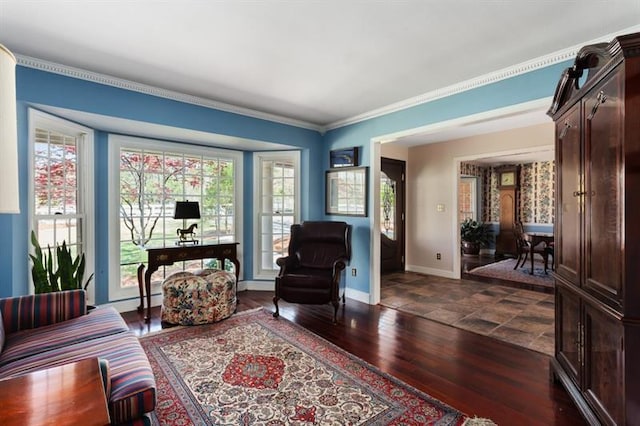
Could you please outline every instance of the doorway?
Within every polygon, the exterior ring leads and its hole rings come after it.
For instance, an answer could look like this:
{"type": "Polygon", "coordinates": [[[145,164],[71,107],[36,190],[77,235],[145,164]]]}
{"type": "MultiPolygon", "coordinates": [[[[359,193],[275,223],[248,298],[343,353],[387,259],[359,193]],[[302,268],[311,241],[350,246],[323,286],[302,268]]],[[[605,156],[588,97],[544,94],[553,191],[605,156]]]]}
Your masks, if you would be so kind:
{"type": "Polygon", "coordinates": [[[405,270],[405,187],[406,165],[405,161],[382,157],[381,162],[380,187],[380,225],[381,238],[380,243],[381,255],[380,270],[381,274],[405,270]]]}

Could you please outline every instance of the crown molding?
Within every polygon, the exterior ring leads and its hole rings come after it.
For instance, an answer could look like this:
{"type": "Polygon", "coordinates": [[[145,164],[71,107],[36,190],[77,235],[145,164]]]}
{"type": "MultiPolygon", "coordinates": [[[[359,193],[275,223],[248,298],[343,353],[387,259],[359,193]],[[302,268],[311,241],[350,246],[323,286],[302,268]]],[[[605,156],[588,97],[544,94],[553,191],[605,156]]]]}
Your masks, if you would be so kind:
{"type": "Polygon", "coordinates": [[[367,112],[353,117],[331,123],[326,126],[326,130],[330,130],[389,114],[460,93],[513,77],[574,58],[578,50],[571,48],[554,54],[532,60],[477,77],[435,90],[367,112]]]}
{"type": "Polygon", "coordinates": [[[401,101],[349,118],[330,123],[325,126],[325,132],[331,130],[403,110],[409,108],[497,82],[569,60],[574,59],[580,49],[585,45],[603,42],[609,42],[616,36],[640,31],[640,24],[633,27],[592,40],[524,62],[448,86],[438,89],[401,101]]]}
{"type": "Polygon", "coordinates": [[[574,59],[578,51],[585,45],[602,42],[609,42],[616,36],[640,31],[640,24],[626,29],[543,56],[471,79],[438,89],[401,101],[348,118],[340,120],[324,125],[320,125],[304,121],[229,104],[213,100],[114,77],[23,55],[16,55],[17,64],[22,66],[137,92],[254,118],[316,131],[323,134],[330,130],[364,121],[416,106],[530,72],[569,60],[574,59]]]}
{"type": "Polygon", "coordinates": [[[325,127],[304,121],[220,102],[210,99],[182,93],[115,77],[81,69],[44,60],[23,55],[16,55],[18,65],[74,78],[93,82],[132,91],[213,109],[278,123],[323,132],[325,127]]]}

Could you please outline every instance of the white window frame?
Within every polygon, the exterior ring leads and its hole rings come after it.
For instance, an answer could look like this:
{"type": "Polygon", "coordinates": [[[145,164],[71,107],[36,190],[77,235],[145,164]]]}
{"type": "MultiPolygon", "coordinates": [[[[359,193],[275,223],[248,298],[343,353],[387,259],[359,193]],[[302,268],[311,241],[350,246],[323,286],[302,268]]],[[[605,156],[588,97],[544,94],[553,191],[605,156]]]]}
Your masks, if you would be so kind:
{"type": "MultiPolygon", "coordinates": [[[[35,188],[34,184],[35,174],[34,165],[35,145],[35,128],[40,128],[76,137],[78,141],[78,152],[77,157],[78,169],[77,173],[79,201],[77,208],[81,217],[83,252],[85,256],[85,270],[84,277],[87,278],[95,273],[95,247],[94,176],[94,130],[29,107],[28,111],[29,143],[28,149],[29,159],[29,193],[28,197],[29,225],[29,248],[31,253],[33,249],[30,239],[31,230],[35,230],[35,188]]],[[[95,304],[95,295],[96,281],[95,276],[87,288],[87,301],[91,304],[95,304]]],[[[29,268],[30,293],[34,293],[34,287],[31,275],[31,262],[29,268]]]]}
{"type": "MultiPolygon", "coordinates": [[[[480,202],[480,198],[477,196],[480,192],[479,183],[480,179],[476,176],[461,176],[461,182],[469,182],[469,186],[471,189],[470,193],[471,200],[470,205],[472,209],[471,211],[463,211],[459,209],[459,216],[463,213],[470,213],[473,220],[479,220],[479,210],[478,206],[480,202]]],[[[461,224],[463,220],[459,220],[461,224]]]]}
{"type": "MultiPolygon", "coordinates": [[[[120,268],[120,171],[120,152],[122,148],[168,151],[189,155],[222,156],[234,160],[234,178],[235,182],[234,197],[236,201],[234,208],[235,237],[237,242],[243,242],[243,201],[243,153],[238,151],[199,146],[175,142],[111,134],[109,138],[108,159],[109,181],[108,221],[109,237],[109,302],[139,297],[139,287],[123,288],[119,286],[120,268]]],[[[160,293],[160,286],[152,282],[151,295],[160,293]]],[[[243,252],[241,243],[236,254],[242,265],[243,252]]],[[[242,269],[241,267],[240,276],[242,278],[242,269]]]]}
{"type": "Polygon", "coordinates": [[[255,231],[253,241],[254,252],[253,259],[253,263],[254,279],[261,280],[269,280],[273,279],[277,276],[278,270],[274,269],[267,270],[262,268],[261,263],[262,246],[261,245],[262,237],[261,220],[263,195],[261,182],[262,178],[262,160],[275,161],[280,160],[292,162],[294,166],[294,219],[294,223],[299,223],[300,219],[300,183],[301,179],[300,172],[300,151],[278,151],[276,152],[260,152],[254,153],[253,163],[254,177],[254,196],[253,200],[254,210],[254,227],[255,231]]]}

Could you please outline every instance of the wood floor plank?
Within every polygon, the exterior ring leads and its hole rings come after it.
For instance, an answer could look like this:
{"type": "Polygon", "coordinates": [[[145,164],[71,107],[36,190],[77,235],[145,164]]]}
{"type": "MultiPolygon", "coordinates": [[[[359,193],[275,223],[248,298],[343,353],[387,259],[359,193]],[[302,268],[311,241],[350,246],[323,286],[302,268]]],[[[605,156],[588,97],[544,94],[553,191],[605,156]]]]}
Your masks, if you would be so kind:
{"type": "MultiPolygon", "coordinates": [[[[331,306],[299,305],[280,302],[280,316],[296,323],[387,373],[471,416],[489,417],[499,425],[582,425],[586,424],[562,387],[549,381],[549,356],[528,349],[381,306],[372,306],[348,299],[346,306],[339,311],[339,322],[336,326],[331,323],[332,311],[331,306]]],[[[245,291],[239,294],[241,299],[238,311],[264,306],[273,312],[272,292],[245,291]]],[[[139,335],[160,329],[159,310],[154,308],[152,322],[146,325],[137,311],[123,314],[130,328],[139,335]]]]}

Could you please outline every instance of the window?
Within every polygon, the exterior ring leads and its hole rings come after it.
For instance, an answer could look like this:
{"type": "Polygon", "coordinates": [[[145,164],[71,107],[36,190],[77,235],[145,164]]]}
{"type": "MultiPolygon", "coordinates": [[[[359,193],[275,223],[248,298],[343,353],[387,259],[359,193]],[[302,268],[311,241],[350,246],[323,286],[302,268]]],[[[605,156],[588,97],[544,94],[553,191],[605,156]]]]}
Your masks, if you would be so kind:
{"type": "Polygon", "coordinates": [[[396,239],[395,225],[396,223],[396,182],[381,171],[380,176],[380,205],[381,229],[381,233],[385,235],[392,240],[396,239]]]}
{"type": "MultiPolygon", "coordinates": [[[[139,265],[147,260],[145,247],[175,246],[178,236],[177,229],[196,224],[196,240],[201,244],[214,244],[240,241],[239,216],[242,184],[241,175],[242,154],[238,152],[194,147],[188,145],[118,136],[112,136],[110,140],[111,160],[110,170],[116,171],[112,187],[111,211],[116,221],[109,225],[113,228],[116,264],[110,268],[110,273],[116,275],[109,280],[118,284],[110,287],[110,299],[132,296],[138,293],[137,270],[139,265]],[[186,200],[199,202],[201,218],[184,221],[173,218],[175,202],[186,200]]],[[[220,267],[215,260],[196,260],[164,267],[152,276],[157,281],[178,270],[208,267],[220,267]]],[[[227,269],[233,266],[224,264],[227,269]]]]}
{"type": "Polygon", "coordinates": [[[291,225],[299,220],[299,163],[300,153],[292,152],[257,153],[254,159],[256,197],[254,203],[257,212],[255,225],[257,237],[254,243],[256,250],[254,269],[256,278],[273,278],[279,269],[275,262],[277,258],[287,254],[291,225]]]}
{"type": "Polygon", "coordinates": [[[461,223],[468,219],[478,220],[477,209],[477,177],[461,177],[459,184],[459,200],[458,204],[459,212],[459,222],[461,223]]]}
{"type": "MultiPolygon", "coordinates": [[[[31,226],[42,248],[49,246],[54,249],[65,241],[73,256],[83,252],[86,258],[85,278],[91,276],[94,269],[93,246],[93,176],[90,172],[93,168],[93,134],[91,130],[30,108],[29,112],[30,166],[30,197],[31,226]]],[[[93,302],[94,286],[88,286],[89,301],[93,302]]],[[[54,263],[57,256],[53,256],[54,263]]]]}

